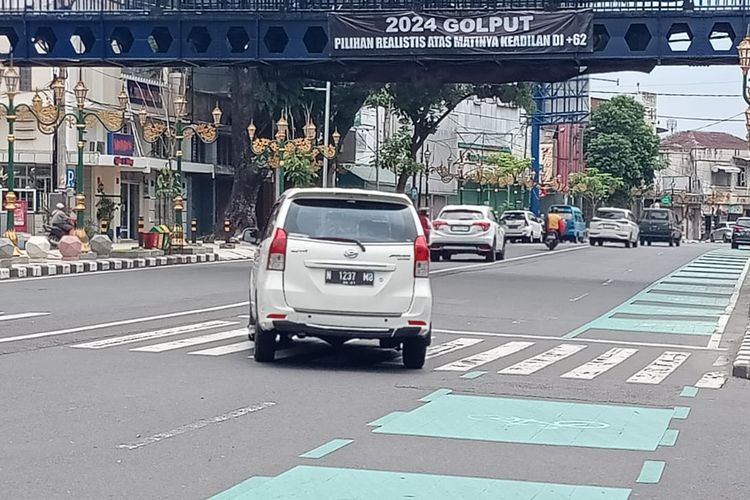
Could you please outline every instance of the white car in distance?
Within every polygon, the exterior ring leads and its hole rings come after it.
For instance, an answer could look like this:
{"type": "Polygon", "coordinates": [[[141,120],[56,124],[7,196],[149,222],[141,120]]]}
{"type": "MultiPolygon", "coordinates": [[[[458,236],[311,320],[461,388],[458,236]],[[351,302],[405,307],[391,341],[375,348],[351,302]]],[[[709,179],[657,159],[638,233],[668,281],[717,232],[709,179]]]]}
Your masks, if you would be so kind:
{"type": "Polygon", "coordinates": [[[437,218],[433,221],[430,246],[431,254],[431,260],[436,261],[441,259],[450,260],[451,256],[457,254],[473,254],[484,256],[487,262],[492,262],[505,259],[505,230],[498,222],[494,212],[490,207],[469,205],[448,205],[443,208],[437,218]]]}
{"type": "Polygon", "coordinates": [[[527,243],[538,242],[542,242],[543,236],[543,224],[532,212],[524,210],[507,210],[501,215],[500,220],[505,222],[505,236],[506,240],[517,241],[519,240],[527,243]]]}
{"type": "Polygon", "coordinates": [[[604,242],[608,242],[623,243],[626,248],[637,247],[640,235],[640,231],[638,223],[634,215],[630,210],[618,208],[604,207],[596,210],[595,215],[590,224],[589,231],[589,240],[591,246],[597,245],[602,246],[604,242]]]}
{"type": "Polygon", "coordinates": [[[427,346],[431,343],[432,292],[429,277],[429,248],[413,203],[404,195],[361,190],[339,189],[293,189],[284,193],[273,207],[266,227],[259,238],[257,255],[252,267],[250,283],[250,322],[256,329],[250,337],[254,342],[254,359],[259,362],[274,361],[278,337],[317,337],[335,346],[354,338],[379,340],[381,347],[402,348],[403,365],[408,368],[421,368],[424,364],[427,346]]]}

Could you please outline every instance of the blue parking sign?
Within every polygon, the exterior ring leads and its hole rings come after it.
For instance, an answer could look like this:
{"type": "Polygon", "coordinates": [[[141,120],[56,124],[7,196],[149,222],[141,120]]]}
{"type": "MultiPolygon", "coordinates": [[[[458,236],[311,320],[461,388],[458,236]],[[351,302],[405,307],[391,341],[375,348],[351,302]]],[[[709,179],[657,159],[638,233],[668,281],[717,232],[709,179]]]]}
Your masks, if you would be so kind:
{"type": "Polygon", "coordinates": [[[76,180],[76,172],[74,168],[69,168],[67,169],[66,170],[66,188],[75,188],[76,180]]]}

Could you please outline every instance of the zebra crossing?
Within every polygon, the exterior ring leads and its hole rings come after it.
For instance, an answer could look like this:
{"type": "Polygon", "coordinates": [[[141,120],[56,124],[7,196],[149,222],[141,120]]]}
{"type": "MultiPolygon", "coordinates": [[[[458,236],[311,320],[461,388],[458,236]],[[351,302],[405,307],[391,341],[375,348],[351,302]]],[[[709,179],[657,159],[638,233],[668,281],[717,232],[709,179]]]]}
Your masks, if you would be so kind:
{"type": "MultiPolygon", "coordinates": [[[[467,334],[456,337],[452,334],[438,335],[428,348],[426,356],[426,369],[447,374],[452,373],[464,375],[479,369],[492,369],[493,375],[500,377],[519,378],[548,373],[564,363],[578,362],[576,366],[557,376],[564,380],[592,381],[604,376],[619,367],[628,366],[627,374],[622,379],[629,384],[656,385],[663,383],[683,366],[693,353],[689,350],[628,347],[613,347],[600,354],[601,347],[594,344],[590,346],[584,341],[574,343],[562,338],[556,346],[549,338],[536,341],[530,339],[501,341],[499,345],[485,338],[472,337],[467,334]],[[640,366],[633,361],[642,350],[640,366]],[[646,354],[652,355],[644,362],[646,354]]],[[[248,331],[239,318],[228,320],[211,320],[73,344],[72,349],[97,350],[124,348],[133,353],[157,355],[177,352],[194,357],[218,358],[231,355],[252,356],[253,344],[247,337],[248,331]]],[[[302,342],[280,347],[276,357],[282,360],[304,354],[306,362],[335,363],[348,355],[346,350],[333,352],[329,349],[321,349],[323,343],[302,342]]],[[[724,384],[727,375],[713,367],[711,371],[703,374],[694,385],[699,388],[718,389],[724,384]]],[[[377,359],[372,363],[391,367],[401,365],[397,351],[388,351],[394,353],[390,359],[377,359]]]]}

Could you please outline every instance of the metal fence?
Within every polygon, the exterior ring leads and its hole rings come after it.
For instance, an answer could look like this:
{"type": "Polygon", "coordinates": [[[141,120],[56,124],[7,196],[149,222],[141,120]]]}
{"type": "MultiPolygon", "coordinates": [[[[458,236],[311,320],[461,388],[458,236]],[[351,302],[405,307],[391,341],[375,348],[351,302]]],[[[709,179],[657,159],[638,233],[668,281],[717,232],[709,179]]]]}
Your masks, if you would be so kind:
{"type": "Polygon", "coordinates": [[[149,12],[159,11],[224,12],[246,11],[255,12],[312,12],[345,11],[410,10],[419,11],[460,11],[592,9],[601,12],[688,11],[731,12],[750,10],[750,0],[647,0],[625,1],[583,0],[0,0],[0,12],[29,14],[74,12],[88,13],[149,12]]]}

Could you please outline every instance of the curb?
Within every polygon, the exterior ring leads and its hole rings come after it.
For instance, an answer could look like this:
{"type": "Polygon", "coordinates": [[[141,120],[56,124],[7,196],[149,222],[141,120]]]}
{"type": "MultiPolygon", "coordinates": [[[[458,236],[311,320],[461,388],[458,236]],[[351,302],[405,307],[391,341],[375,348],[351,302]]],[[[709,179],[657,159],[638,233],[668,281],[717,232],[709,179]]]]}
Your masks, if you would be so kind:
{"type": "Polygon", "coordinates": [[[185,255],[172,255],[159,257],[127,259],[117,258],[77,261],[69,261],[22,264],[13,265],[9,268],[0,268],[0,280],[50,276],[92,273],[99,271],[122,270],[161,267],[169,266],[223,261],[216,253],[207,253],[209,254],[185,255]]]}
{"type": "Polygon", "coordinates": [[[750,329],[745,334],[733,364],[733,370],[732,372],[733,376],[750,379],[750,329]]]}

